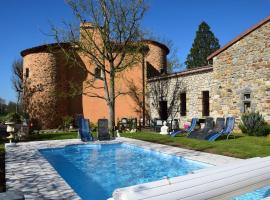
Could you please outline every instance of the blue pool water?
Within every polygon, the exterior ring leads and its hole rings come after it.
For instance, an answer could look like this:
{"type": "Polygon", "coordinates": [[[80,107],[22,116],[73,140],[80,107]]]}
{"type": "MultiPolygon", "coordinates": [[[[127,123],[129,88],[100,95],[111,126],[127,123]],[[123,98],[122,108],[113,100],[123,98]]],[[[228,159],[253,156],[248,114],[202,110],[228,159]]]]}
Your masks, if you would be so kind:
{"type": "Polygon", "coordinates": [[[262,188],[245,194],[234,198],[231,200],[260,200],[262,199],[270,196],[270,186],[268,186],[263,188],[262,188]]]}
{"type": "Polygon", "coordinates": [[[82,199],[93,200],[105,200],[112,196],[112,192],[117,188],[129,186],[162,179],[166,176],[171,177],[184,175],[192,171],[207,167],[208,165],[201,163],[188,160],[178,157],[164,154],[125,144],[105,144],[101,145],[97,144],[88,144],[86,145],[71,145],[64,148],[45,149],[39,150],[42,154],[82,199]]]}

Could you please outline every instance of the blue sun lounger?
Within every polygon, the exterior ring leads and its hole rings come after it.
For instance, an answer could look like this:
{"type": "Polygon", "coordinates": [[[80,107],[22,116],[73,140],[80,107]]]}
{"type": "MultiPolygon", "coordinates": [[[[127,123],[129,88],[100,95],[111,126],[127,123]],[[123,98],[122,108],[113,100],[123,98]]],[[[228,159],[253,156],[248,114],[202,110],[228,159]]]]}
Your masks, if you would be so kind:
{"type": "Polygon", "coordinates": [[[226,120],[226,124],[225,128],[221,131],[220,132],[211,134],[207,139],[209,141],[214,141],[219,137],[223,135],[227,135],[227,140],[228,138],[232,133],[233,129],[234,129],[235,119],[234,117],[227,117],[226,120]]]}
{"type": "Polygon", "coordinates": [[[171,137],[175,137],[176,135],[184,133],[188,133],[188,134],[192,132],[194,129],[198,121],[198,118],[192,118],[190,127],[184,130],[179,130],[175,131],[170,134],[171,137]]]}
{"type": "Polygon", "coordinates": [[[84,117],[79,117],[78,121],[79,123],[79,133],[80,137],[83,142],[93,141],[93,137],[91,133],[89,125],[89,120],[87,119],[82,118],[84,117]]]}

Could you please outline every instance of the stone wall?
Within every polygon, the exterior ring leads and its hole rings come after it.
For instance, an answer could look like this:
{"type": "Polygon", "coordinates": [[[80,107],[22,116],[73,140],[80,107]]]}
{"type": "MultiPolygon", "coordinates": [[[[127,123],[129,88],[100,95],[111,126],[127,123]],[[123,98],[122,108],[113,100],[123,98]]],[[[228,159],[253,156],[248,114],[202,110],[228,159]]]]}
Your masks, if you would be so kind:
{"type": "Polygon", "coordinates": [[[167,66],[167,54],[166,50],[157,45],[154,44],[150,42],[146,42],[149,48],[149,51],[147,55],[146,56],[146,62],[148,62],[159,71],[163,68],[167,66]]]}
{"type": "Polygon", "coordinates": [[[180,119],[181,123],[191,119],[192,117],[196,117],[200,118],[205,117],[202,114],[202,91],[209,91],[211,100],[212,92],[209,90],[211,89],[212,71],[212,66],[203,68],[192,70],[182,72],[171,75],[167,75],[163,80],[156,78],[149,80],[148,84],[149,99],[150,115],[152,119],[159,118],[158,109],[155,105],[156,105],[154,98],[151,94],[153,94],[149,90],[153,89],[153,85],[159,82],[164,85],[164,84],[168,84],[168,94],[166,98],[168,107],[174,95],[177,93],[178,96],[173,108],[172,115],[168,118],[180,119]],[[180,93],[186,92],[186,116],[180,116],[180,93]],[[178,85],[178,89],[174,88],[178,85]],[[178,94],[176,91],[179,90],[178,94]]]}
{"type": "Polygon", "coordinates": [[[51,53],[42,51],[25,55],[23,59],[23,70],[25,86],[24,89],[24,101],[25,107],[29,115],[31,121],[37,128],[56,128],[63,123],[62,122],[63,117],[68,115],[71,116],[82,113],[82,104],[81,95],[73,95],[72,97],[68,94],[69,90],[69,83],[75,80],[78,84],[83,81],[85,77],[80,70],[72,68],[67,62],[64,55],[60,51],[51,53]],[[29,76],[26,78],[26,70],[29,70],[29,76]]]}
{"type": "Polygon", "coordinates": [[[213,66],[214,70],[212,75],[213,79],[211,89],[212,96],[211,101],[211,114],[215,117],[221,116],[234,115],[239,120],[244,111],[244,94],[250,94],[250,110],[257,111],[263,114],[266,120],[270,122],[270,24],[268,21],[267,23],[256,29],[213,58],[213,66]]]}
{"type": "Polygon", "coordinates": [[[54,126],[56,116],[57,113],[55,112],[57,105],[57,99],[55,98],[56,90],[56,69],[55,67],[56,63],[56,59],[54,55],[50,53],[36,53],[34,54],[30,54],[25,56],[23,61],[24,63],[24,79],[25,83],[24,94],[24,102],[29,115],[31,120],[35,125],[49,127],[54,126]],[[29,71],[29,75],[30,76],[26,77],[26,72],[27,68],[29,71]]]}

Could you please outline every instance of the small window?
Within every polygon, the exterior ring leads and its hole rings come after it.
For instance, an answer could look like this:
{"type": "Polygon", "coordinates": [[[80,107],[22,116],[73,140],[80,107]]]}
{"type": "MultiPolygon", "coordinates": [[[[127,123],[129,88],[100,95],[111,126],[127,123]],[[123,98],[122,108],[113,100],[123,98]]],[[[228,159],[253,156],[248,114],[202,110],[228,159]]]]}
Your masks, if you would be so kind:
{"type": "Polygon", "coordinates": [[[186,93],[181,93],[180,96],[180,115],[182,116],[186,116],[186,93]]]}
{"type": "Polygon", "coordinates": [[[245,113],[250,112],[251,108],[251,94],[249,93],[244,93],[243,96],[243,112],[245,113]]]}
{"type": "Polygon", "coordinates": [[[29,76],[29,68],[26,68],[25,75],[26,78],[30,77],[29,76]]]}
{"type": "Polygon", "coordinates": [[[210,109],[209,101],[210,97],[209,99],[209,91],[203,91],[202,94],[202,116],[209,116],[209,112],[210,114],[209,109],[210,111],[209,107],[210,109]]]}
{"type": "Polygon", "coordinates": [[[96,67],[95,70],[95,78],[99,79],[103,79],[104,77],[102,71],[99,67],[96,67]]]}
{"type": "Polygon", "coordinates": [[[250,95],[251,94],[248,93],[244,94],[244,100],[250,100],[250,95]]]}
{"type": "Polygon", "coordinates": [[[246,113],[250,111],[251,107],[251,103],[249,102],[244,102],[244,113],[246,113]]]}

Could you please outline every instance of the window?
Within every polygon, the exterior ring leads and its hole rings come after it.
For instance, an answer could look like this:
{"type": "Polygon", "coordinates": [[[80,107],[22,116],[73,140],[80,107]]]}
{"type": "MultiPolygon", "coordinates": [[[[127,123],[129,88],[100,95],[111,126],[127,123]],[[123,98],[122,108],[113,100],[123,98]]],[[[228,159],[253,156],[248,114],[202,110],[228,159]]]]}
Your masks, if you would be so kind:
{"type": "Polygon", "coordinates": [[[163,120],[167,120],[168,116],[167,103],[167,101],[160,101],[159,104],[159,115],[162,121],[163,120]]]}
{"type": "Polygon", "coordinates": [[[245,113],[249,112],[251,108],[251,94],[249,93],[244,93],[243,98],[243,107],[244,111],[243,109],[244,113],[245,113]]]}
{"type": "Polygon", "coordinates": [[[180,96],[180,115],[182,116],[186,116],[186,93],[181,93],[180,96]]]}
{"type": "Polygon", "coordinates": [[[202,116],[209,116],[209,107],[210,109],[209,101],[210,97],[209,99],[209,91],[203,91],[202,94],[202,116]]]}
{"type": "Polygon", "coordinates": [[[99,79],[103,79],[104,77],[102,71],[99,67],[96,67],[95,70],[95,78],[99,79]]]}
{"type": "Polygon", "coordinates": [[[245,95],[244,93],[244,100],[250,100],[250,93],[246,93],[245,95]]]}
{"type": "Polygon", "coordinates": [[[28,78],[29,76],[29,68],[26,68],[25,74],[25,78],[28,78]]]}

